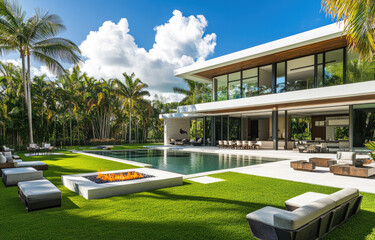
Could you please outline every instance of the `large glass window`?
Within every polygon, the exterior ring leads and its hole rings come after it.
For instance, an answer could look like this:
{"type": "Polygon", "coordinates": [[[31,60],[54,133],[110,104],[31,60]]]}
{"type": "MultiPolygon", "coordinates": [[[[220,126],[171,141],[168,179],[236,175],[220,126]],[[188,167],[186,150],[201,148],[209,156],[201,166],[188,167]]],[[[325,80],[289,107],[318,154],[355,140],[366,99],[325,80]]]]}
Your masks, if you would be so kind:
{"type": "Polygon", "coordinates": [[[241,118],[229,118],[229,140],[241,140],[241,118]]]}
{"type": "Polygon", "coordinates": [[[295,59],[287,61],[287,90],[290,91],[306,89],[313,88],[314,86],[314,56],[312,55],[295,59]]]}
{"type": "Polygon", "coordinates": [[[202,98],[202,102],[204,103],[208,102],[212,102],[213,96],[212,83],[210,83],[202,85],[204,86],[204,92],[202,98]]]}
{"type": "Polygon", "coordinates": [[[242,84],[243,84],[242,88],[243,93],[243,97],[249,97],[258,95],[258,68],[254,68],[252,69],[244,70],[242,74],[243,75],[243,79],[242,84]]]}
{"type": "Polygon", "coordinates": [[[228,137],[228,118],[227,116],[223,116],[222,119],[222,125],[223,127],[222,126],[223,133],[222,131],[223,140],[229,140],[228,137]]]}
{"type": "Polygon", "coordinates": [[[374,61],[370,62],[363,60],[359,60],[358,55],[359,54],[353,51],[348,51],[347,55],[346,74],[346,83],[353,83],[367,81],[375,80],[375,63],[374,61]]]}
{"type": "Polygon", "coordinates": [[[340,49],[331,51],[325,53],[325,65],[324,82],[324,86],[331,86],[336,85],[343,84],[343,53],[344,55],[343,49],[340,49]]]}
{"type": "Polygon", "coordinates": [[[353,142],[353,146],[356,147],[364,147],[364,144],[368,142],[369,141],[374,141],[375,139],[375,104],[363,104],[361,105],[354,105],[353,108],[353,136],[354,134],[353,142]]]}
{"type": "Polygon", "coordinates": [[[218,116],[216,117],[215,118],[215,126],[214,124],[215,130],[215,141],[217,144],[219,140],[224,140],[222,139],[221,130],[222,132],[221,123],[221,118],[222,117],[218,116]]]}
{"type": "Polygon", "coordinates": [[[217,99],[218,101],[227,100],[228,98],[228,82],[227,75],[222,75],[222,76],[215,77],[216,81],[217,79],[217,99]]]}
{"type": "Polygon", "coordinates": [[[205,117],[205,137],[204,144],[207,145],[211,145],[212,138],[211,135],[211,126],[212,122],[211,117],[205,117]]]}
{"type": "Polygon", "coordinates": [[[265,66],[259,67],[259,94],[262,95],[268,94],[272,93],[272,65],[269,65],[265,66]]]}
{"type": "Polygon", "coordinates": [[[276,93],[278,93],[286,91],[285,85],[286,81],[285,66],[285,62],[280,62],[282,63],[277,63],[276,68],[276,93]]]}
{"type": "Polygon", "coordinates": [[[228,75],[229,94],[229,99],[234,99],[241,98],[241,72],[236,72],[228,75]]]}

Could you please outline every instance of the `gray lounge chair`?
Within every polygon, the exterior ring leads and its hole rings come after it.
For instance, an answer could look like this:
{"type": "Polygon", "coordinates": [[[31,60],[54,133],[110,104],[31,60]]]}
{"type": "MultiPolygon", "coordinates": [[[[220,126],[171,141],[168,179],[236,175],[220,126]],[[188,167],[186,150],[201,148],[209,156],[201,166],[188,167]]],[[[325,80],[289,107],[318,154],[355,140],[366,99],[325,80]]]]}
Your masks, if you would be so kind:
{"type": "Polygon", "coordinates": [[[358,194],[358,189],[351,188],[347,188],[310,202],[307,200],[306,204],[299,204],[295,210],[290,211],[268,206],[251,213],[246,216],[252,233],[256,238],[269,240],[278,239],[289,240],[300,239],[307,240],[321,238],[359,212],[362,196],[358,194]]]}
{"type": "Polygon", "coordinates": [[[61,207],[61,201],[62,195],[60,190],[49,181],[45,179],[41,179],[43,180],[38,180],[22,182],[18,182],[18,193],[19,197],[22,201],[28,211],[30,211],[47,208],[54,207],[61,207]]]}

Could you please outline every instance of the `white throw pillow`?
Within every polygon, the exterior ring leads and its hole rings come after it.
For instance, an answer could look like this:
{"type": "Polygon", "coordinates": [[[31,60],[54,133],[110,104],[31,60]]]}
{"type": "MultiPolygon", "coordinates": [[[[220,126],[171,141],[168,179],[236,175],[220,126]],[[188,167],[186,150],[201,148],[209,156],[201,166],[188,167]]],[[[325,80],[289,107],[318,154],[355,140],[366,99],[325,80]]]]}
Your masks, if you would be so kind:
{"type": "Polygon", "coordinates": [[[7,161],[6,157],[1,154],[0,157],[0,163],[6,163],[7,161]]]}

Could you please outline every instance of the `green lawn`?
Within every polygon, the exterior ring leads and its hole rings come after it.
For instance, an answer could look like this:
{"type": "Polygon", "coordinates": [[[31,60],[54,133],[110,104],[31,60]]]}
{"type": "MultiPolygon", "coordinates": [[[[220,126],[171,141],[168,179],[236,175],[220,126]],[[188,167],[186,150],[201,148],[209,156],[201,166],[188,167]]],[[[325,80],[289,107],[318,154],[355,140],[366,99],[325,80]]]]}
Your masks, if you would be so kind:
{"type": "MultiPolygon", "coordinates": [[[[97,200],[87,200],[70,191],[61,185],[60,176],[64,174],[72,174],[96,171],[99,167],[108,170],[134,168],[129,165],[76,154],[67,154],[63,156],[41,156],[23,159],[42,160],[49,164],[50,169],[44,172],[45,176],[55,184],[62,192],[63,196],[62,207],[36,211],[28,213],[17,196],[17,187],[6,188],[0,183],[0,207],[1,211],[0,230],[0,239],[175,239],[248,239],[252,238],[245,216],[248,213],[268,205],[282,208],[285,200],[308,191],[331,193],[338,189],[333,188],[228,172],[212,175],[227,181],[204,185],[186,180],[183,186],[97,200]]],[[[328,235],[326,239],[375,239],[375,195],[363,193],[362,211],[355,217],[328,235]]]]}
{"type": "MultiPolygon", "coordinates": [[[[144,145],[145,146],[162,145],[162,143],[141,143],[137,144],[131,144],[119,145],[115,145],[113,149],[112,147],[112,150],[117,150],[136,149],[142,149],[144,145]]],[[[102,150],[100,149],[96,149],[96,147],[94,146],[84,145],[80,145],[78,146],[69,146],[63,147],[63,149],[72,150],[102,150]]],[[[100,145],[111,145],[109,144],[97,144],[100,145]]]]}

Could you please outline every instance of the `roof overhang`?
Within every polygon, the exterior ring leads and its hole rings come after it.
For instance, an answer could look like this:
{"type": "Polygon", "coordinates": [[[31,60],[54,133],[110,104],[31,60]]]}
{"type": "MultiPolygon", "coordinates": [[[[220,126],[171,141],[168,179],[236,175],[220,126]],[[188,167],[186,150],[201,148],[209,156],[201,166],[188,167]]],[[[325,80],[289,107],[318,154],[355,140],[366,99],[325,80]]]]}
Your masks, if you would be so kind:
{"type": "Polygon", "coordinates": [[[194,64],[174,70],[175,76],[191,80],[202,82],[211,82],[213,76],[217,76],[223,74],[237,71],[271,63],[316,53],[346,46],[347,42],[345,36],[342,35],[343,27],[342,22],[332,24],[305,32],[281,39],[233,53],[212,59],[202,62],[198,62],[194,64]]]}

